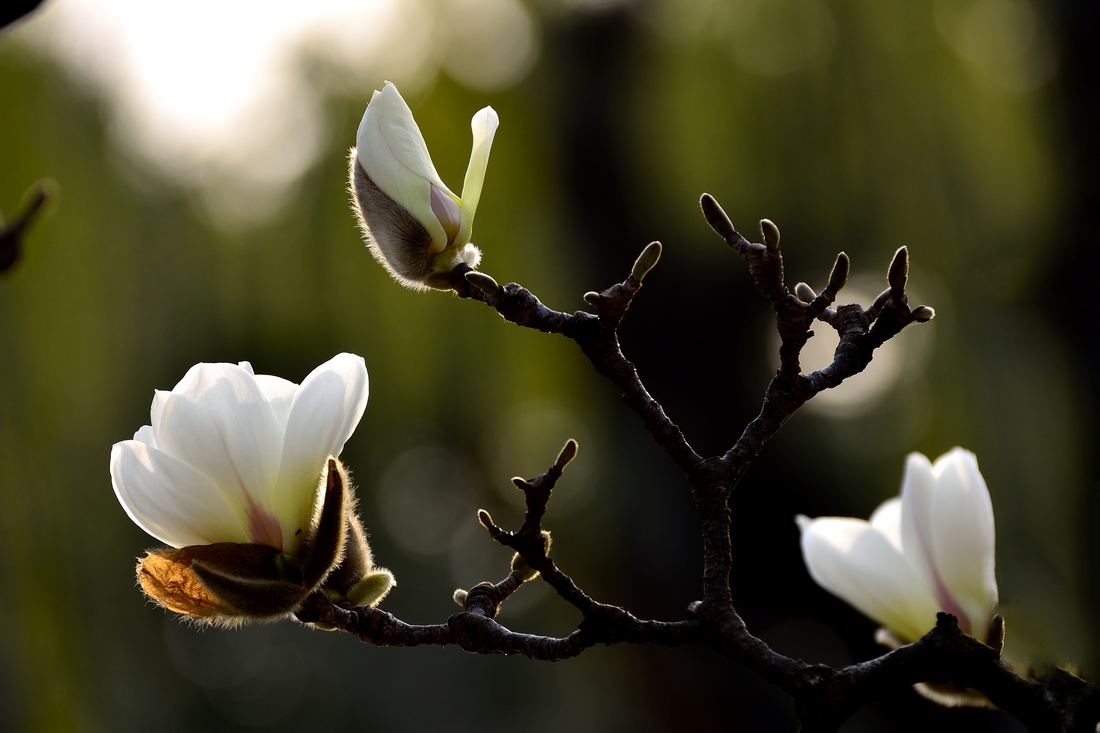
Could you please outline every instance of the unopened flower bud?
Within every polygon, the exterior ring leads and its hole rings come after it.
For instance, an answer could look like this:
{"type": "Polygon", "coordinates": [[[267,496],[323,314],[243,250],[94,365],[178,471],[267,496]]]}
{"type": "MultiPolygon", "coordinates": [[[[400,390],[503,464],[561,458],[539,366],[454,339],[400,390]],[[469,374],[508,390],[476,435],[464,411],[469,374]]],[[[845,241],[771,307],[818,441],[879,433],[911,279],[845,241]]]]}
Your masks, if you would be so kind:
{"type": "Polygon", "coordinates": [[[387,82],[382,91],[375,91],[361,121],[350,157],[350,185],[354,208],[370,251],[397,281],[413,289],[451,289],[448,273],[460,263],[476,268],[481,254],[470,242],[473,220],[483,185],[491,145],[500,120],[492,107],[485,107],[472,118],[473,146],[460,199],[443,183],[432,162],[423,137],[407,105],[394,85],[387,82]]]}

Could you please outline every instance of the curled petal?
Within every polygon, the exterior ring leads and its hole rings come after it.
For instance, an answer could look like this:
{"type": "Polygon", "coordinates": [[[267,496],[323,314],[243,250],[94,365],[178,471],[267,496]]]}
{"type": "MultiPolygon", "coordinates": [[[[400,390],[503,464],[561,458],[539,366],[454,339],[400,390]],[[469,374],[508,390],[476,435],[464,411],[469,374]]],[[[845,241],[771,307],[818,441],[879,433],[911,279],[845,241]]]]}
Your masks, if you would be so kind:
{"type": "Polygon", "coordinates": [[[863,520],[831,517],[815,519],[799,516],[796,520],[800,526],[803,557],[812,577],[819,585],[847,602],[871,618],[885,625],[906,641],[914,641],[934,627],[939,608],[917,572],[884,533],[863,520]]]}
{"type": "Polygon", "coordinates": [[[499,122],[498,114],[490,107],[485,107],[474,115],[471,122],[473,141],[470,159],[465,176],[460,207],[461,225],[454,243],[458,248],[468,243],[472,235],[472,224],[483,186],[491,147],[499,122]]]}
{"type": "Polygon", "coordinates": [[[146,532],[172,547],[209,544],[216,542],[249,542],[249,537],[240,514],[228,505],[214,486],[200,474],[174,458],[136,439],[115,444],[112,449],[110,469],[113,487],[117,497],[130,518],[146,532]]]}
{"type": "Polygon", "coordinates": [[[155,437],[151,426],[146,425],[141,427],[133,436],[133,440],[143,443],[152,448],[157,448],[155,437]]]}
{"type": "Polygon", "coordinates": [[[342,353],[317,368],[303,381],[293,400],[285,434],[274,502],[275,510],[282,526],[284,551],[290,552],[308,531],[316,497],[317,502],[323,502],[323,492],[317,491],[321,475],[328,456],[338,456],[363,415],[368,397],[368,377],[363,358],[349,353],[342,353]]]}

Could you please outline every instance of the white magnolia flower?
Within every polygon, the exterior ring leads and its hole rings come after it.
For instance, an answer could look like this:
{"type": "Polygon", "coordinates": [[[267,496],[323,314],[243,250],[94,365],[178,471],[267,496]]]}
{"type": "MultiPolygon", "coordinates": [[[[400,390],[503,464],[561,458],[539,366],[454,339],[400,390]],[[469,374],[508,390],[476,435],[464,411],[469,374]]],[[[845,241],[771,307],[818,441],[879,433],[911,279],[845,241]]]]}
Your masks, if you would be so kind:
{"type": "Polygon", "coordinates": [[[476,112],[471,122],[473,145],[461,197],[455,195],[440,178],[432,162],[423,137],[406,102],[392,83],[387,82],[382,91],[375,91],[358,128],[356,144],[350,155],[350,181],[354,206],[367,243],[374,257],[401,283],[416,290],[431,287],[450,288],[446,274],[461,262],[476,268],[481,254],[470,242],[474,216],[482,190],[491,145],[500,120],[491,106],[476,112]]]}
{"type": "Polygon", "coordinates": [[[308,535],[315,509],[324,501],[320,481],[329,456],[338,456],[363,415],[368,395],[368,376],[362,357],[343,352],[317,368],[299,385],[271,375],[255,375],[248,362],[196,364],[171,391],[156,391],[151,408],[151,424],[138,429],[133,438],[113,445],[110,470],[114,491],[129,517],[150,535],[175,548],[226,542],[271,546],[286,556],[294,556],[308,535]]]}
{"type": "Polygon", "coordinates": [[[803,558],[815,582],[887,628],[903,643],[916,641],[935,626],[937,611],[956,615],[961,629],[985,642],[997,597],[994,563],[995,531],[991,499],[973,453],[957,447],[932,463],[918,452],[908,455],[900,497],[883,502],[868,520],[828,517],[812,519],[800,515],[796,520],[800,528],[803,558]]]}

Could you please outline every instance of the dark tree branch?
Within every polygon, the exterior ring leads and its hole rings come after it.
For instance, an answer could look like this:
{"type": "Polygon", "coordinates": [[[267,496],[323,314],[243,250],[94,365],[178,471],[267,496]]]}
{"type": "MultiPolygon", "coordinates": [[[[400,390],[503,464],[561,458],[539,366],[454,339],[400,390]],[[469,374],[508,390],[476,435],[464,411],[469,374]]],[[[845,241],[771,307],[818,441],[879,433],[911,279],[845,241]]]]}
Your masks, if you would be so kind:
{"type": "MultiPolygon", "coordinates": [[[[700,202],[708,223],[747,264],[758,288],[772,303],[781,340],[780,366],[766,390],[761,411],[726,454],[703,459],[644,386],[633,364],[621,352],[616,330],[662,251],[658,242],[645,247],[625,281],[584,296],[597,314],[580,311],[570,314],[551,310],[518,283],[500,285],[491,277],[461,265],[451,273],[456,295],[486,303],[511,323],[573,339],[598,372],[612,381],[653,437],[685,475],[701,523],[703,542],[703,599],[690,604],[685,620],[668,622],[638,619],[623,608],[599,602],[586,593],[549,556],[549,536],[541,526],[554,486],[577,451],[576,442],[569,441],[551,468],[537,478],[512,480],[526,496],[527,511],[521,529],[511,532],[496,525],[485,510],[478,517],[494,540],[518,553],[511,573],[499,583],[482,583],[456,597],[464,608],[441,625],[412,626],[379,609],[343,607],[320,592],[310,596],[295,615],[302,622],[320,622],[380,646],[456,645],[470,652],[516,654],[550,662],[570,658],[597,644],[642,643],[674,646],[689,643],[706,645],[792,695],[804,731],[833,731],[865,703],[921,682],[951,683],[983,692],[990,701],[1019,718],[1031,731],[1094,731],[1100,714],[1100,689],[1063,671],[1044,681],[1021,677],[1004,665],[997,650],[961,632],[954,616],[940,614],[935,628],[920,640],[872,660],[839,669],[809,664],[777,653],[749,632],[733,606],[729,578],[732,562],[729,498],[735,486],[767,442],[808,399],[864,370],[878,348],[912,322],[926,322],[935,315],[929,306],[910,308],[905,290],[908,273],[908,251],[903,247],[896,251],[887,272],[888,288],[866,309],[857,304],[833,305],[848,276],[850,264],[845,253],[839,253],[825,288],[818,295],[805,283],[796,284],[793,294],[785,283],[779,230],[770,220],[761,221],[762,243],[751,243],[739,233],[714,198],[704,194],[700,202]],[[501,605],[523,582],[528,571],[535,571],[584,616],[576,631],[563,638],[545,637],[512,632],[494,620],[501,605]],[[837,330],[840,340],[831,365],[806,375],[801,372],[800,355],[817,321],[837,330]]],[[[1004,627],[991,641],[999,648],[1004,627]]]]}

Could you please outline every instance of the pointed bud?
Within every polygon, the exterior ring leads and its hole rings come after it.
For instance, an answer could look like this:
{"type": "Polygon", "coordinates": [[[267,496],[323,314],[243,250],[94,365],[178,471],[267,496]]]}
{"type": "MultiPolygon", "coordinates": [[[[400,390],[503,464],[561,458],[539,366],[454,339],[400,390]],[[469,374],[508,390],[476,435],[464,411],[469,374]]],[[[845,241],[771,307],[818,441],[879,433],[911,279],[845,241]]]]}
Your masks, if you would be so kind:
{"type": "Polygon", "coordinates": [[[347,489],[348,480],[342,465],[335,458],[329,457],[326,470],[326,491],[320,517],[310,539],[304,544],[303,583],[307,589],[312,589],[323,580],[343,556],[347,537],[347,489]]]}
{"type": "Polygon", "coordinates": [[[480,509],[476,514],[481,525],[487,529],[491,529],[495,527],[495,525],[490,514],[485,509],[480,509]]]}
{"type": "Polygon", "coordinates": [[[1005,621],[1003,615],[998,613],[994,615],[991,620],[986,644],[997,652],[998,656],[1002,655],[1005,638],[1005,621]]]}
{"type": "Polygon", "coordinates": [[[935,311],[932,307],[921,305],[913,309],[912,314],[915,321],[923,323],[932,320],[935,316],[935,311]]]}
{"type": "Polygon", "coordinates": [[[487,295],[494,296],[500,292],[501,286],[490,276],[484,273],[473,271],[465,273],[465,279],[487,295]]]}
{"type": "Polygon", "coordinates": [[[840,291],[846,285],[850,270],[850,261],[846,253],[840,252],[837,257],[829,277],[828,288],[835,293],[840,291]]]}
{"type": "Polygon", "coordinates": [[[389,570],[382,568],[377,568],[365,577],[344,596],[355,607],[364,606],[374,607],[381,602],[391,589],[396,586],[395,578],[389,570]]]}
{"type": "Polygon", "coordinates": [[[903,246],[897,250],[890,265],[888,272],[888,281],[892,289],[899,292],[903,291],[907,281],[909,266],[907,248],[903,246]]]}
{"type": "Polygon", "coordinates": [[[577,441],[573,439],[569,439],[565,444],[559,454],[555,462],[555,467],[560,471],[564,469],[576,456],[579,448],[577,441]]]}
{"type": "Polygon", "coordinates": [[[708,223],[714,231],[728,241],[737,237],[738,233],[727,215],[719,204],[710,194],[704,193],[700,200],[701,208],[708,223]]]}
{"type": "Polygon", "coordinates": [[[807,283],[800,282],[796,284],[794,291],[796,296],[801,300],[807,303],[809,303],[816,299],[817,295],[807,283]]]}
{"type": "Polygon", "coordinates": [[[654,241],[645,247],[636,260],[632,269],[631,277],[640,283],[648,273],[657,263],[662,253],[662,246],[660,242],[654,241]]]}
{"type": "Polygon", "coordinates": [[[773,222],[768,219],[762,219],[759,223],[765,246],[772,251],[778,250],[780,243],[780,233],[778,228],[773,222]]]}

